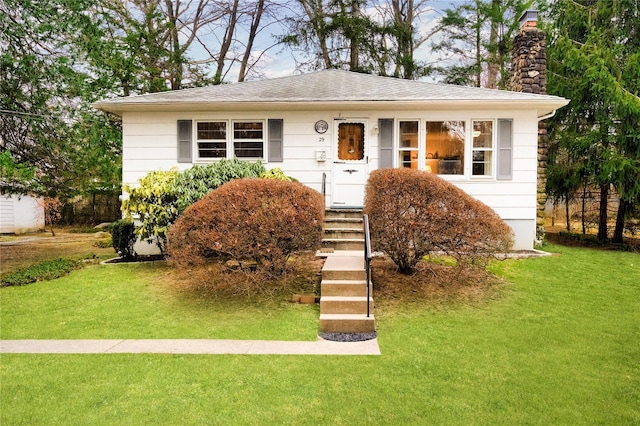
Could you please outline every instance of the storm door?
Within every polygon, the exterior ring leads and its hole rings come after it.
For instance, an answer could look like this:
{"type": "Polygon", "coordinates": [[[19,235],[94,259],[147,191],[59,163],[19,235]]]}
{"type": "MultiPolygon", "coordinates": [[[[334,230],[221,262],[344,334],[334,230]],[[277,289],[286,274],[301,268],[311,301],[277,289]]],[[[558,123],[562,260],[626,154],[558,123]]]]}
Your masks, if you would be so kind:
{"type": "Polygon", "coordinates": [[[334,144],[333,185],[332,207],[363,207],[364,191],[368,173],[367,165],[368,161],[368,141],[366,137],[367,132],[365,120],[336,120],[335,139],[334,144]]]}

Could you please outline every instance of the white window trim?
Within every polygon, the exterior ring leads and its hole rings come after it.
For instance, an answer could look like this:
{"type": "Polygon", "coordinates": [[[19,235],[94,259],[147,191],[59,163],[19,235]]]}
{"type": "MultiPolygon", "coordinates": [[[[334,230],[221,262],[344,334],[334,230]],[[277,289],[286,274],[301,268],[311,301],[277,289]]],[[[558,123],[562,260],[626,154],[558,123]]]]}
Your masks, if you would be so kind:
{"type": "Polygon", "coordinates": [[[462,174],[437,174],[438,177],[448,181],[455,181],[468,180],[471,172],[469,157],[470,159],[469,149],[472,143],[472,139],[470,143],[470,135],[472,134],[469,130],[471,121],[468,118],[464,117],[447,116],[446,118],[436,118],[428,117],[424,119],[420,129],[421,131],[421,141],[422,153],[420,154],[422,159],[420,170],[426,170],[426,157],[427,151],[426,142],[427,132],[426,130],[428,122],[443,122],[452,121],[463,122],[465,126],[464,149],[464,166],[462,174]]]}
{"type": "Polygon", "coordinates": [[[241,160],[246,161],[260,161],[266,164],[268,156],[268,118],[240,118],[242,119],[213,118],[209,119],[202,119],[194,120],[194,125],[192,130],[193,134],[193,144],[192,144],[194,163],[210,163],[218,161],[222,159],[231,159],[235,158],[234,135],[234,123],[262,122],[262,157],[236,157],[241,160]],[[221,140],[198,140],[198,123],[208,123],[210,122],[224,122],[226,126],[226,137],[225,141],[226,153],[226,157],[200,157],[198,142],[218,142],[221,140]]]}
{"type": "MultiPolygon", "coordinates": [[[[228,140],[228,149],[230,146],[231,152],[227,151],[231,158],[235,157],[235,143],[236,141],[234,135],[235,130],[234,125],[237,123],[249,123],[258,122],[262,123],[262,157],[238,157],[239,159],[247,161],[260,161],[264,162],[268,156],[267,154],[268,136],[267,119],[246,119],[237,119],[231,120],[230,128],[231,132],[227,134],[228,140]]],[[[256,140],[250,139],[238,139],[238,141],[256,142],[256,140]]]]}
{"type": "Polygon", "coordinates": [[[229,158],[228,140],[229,138],[229,120],[223,119],[205,119],[201,120],[194,120],[194,125],[192,130],[193,134],[193,138],[194,162],[203,163],[208,163],[218,161],[224,158],[229,158]],[[226,153],[225,157],[200,157],[200,153],[199,144],[201,142],[205,143],[208,142],[220,142],[223,140],[201,139],[203,140],[198,139],[198,123],[211,123],[216,122],[225,123],[225,131],[226,135],[225,142],[226,153]]]}
{"type": "MultiPolygon", "coordinates": [[[[401,151],[400,122],[418,122],[418,145],[417,149],[418,157],[418,170],[425,170],[424,161],[420,161],[426,156],[425,139],[425,127],[422,119],[413,117],[407,118],[396,118],[395,122],[394,137],[394,168],[401,168],[402,166],[399,158],[399,154],[401,151]]],[[[406,151],[413,151],[411,150],[403,150],[406,151]]]]}
{"type": "Polygon", "coordinates": [[[466,175],[469,179],[478,180],[496,180],[496,164],[497,134],[496,129],[497,123],[497,119],[493,118],[471,118],[468,125],[469,130],[467,136],[469,142],[468,144],[469,148],[468,159],[469,157],[468,166],[468,170],[466,175]],[[492,131],[491,148],[477,149],[473,147],[473,124],[477,121],[488,121],[492,122],[492,131]],[[480,151],[491,152],[491,170],[489,175],[473,175],[473,151],[480,151]]]}

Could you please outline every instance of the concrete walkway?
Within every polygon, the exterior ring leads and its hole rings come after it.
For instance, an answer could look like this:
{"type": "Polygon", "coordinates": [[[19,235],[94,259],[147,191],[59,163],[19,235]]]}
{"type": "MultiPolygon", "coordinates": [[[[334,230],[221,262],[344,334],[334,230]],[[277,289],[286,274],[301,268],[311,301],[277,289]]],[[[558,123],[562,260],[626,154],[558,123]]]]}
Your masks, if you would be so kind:
{"type": "Polygon", "coordinates": [[[182,339],[140,340],[117,339],[99,340],[0,340],[0,353],[61,354],[102,354],[131,353],[140,354],[144,353],[163,354],[232,354],[255,355],[381,355],[377,339],[360,342],[335,342],[319,338],[315,341],[289,341],[182,339]]]}

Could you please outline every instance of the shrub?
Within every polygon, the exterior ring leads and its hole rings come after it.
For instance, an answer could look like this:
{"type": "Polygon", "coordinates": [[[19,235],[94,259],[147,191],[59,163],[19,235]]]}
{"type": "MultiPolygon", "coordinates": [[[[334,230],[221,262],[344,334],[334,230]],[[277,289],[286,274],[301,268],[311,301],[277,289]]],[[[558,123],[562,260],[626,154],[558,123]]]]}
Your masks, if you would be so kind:
{"type": "Polygon", "coordinates": [[[56,197],[45,197],[38,200],[38,204],[44,209],[45,217],[45,226],[49,225],[51,234],[55,237],[54,225],[58,223],[62,217],[62,210],[65,204],[56,197]]]}
{"type": "Polygon", "coordinates": [[[168,171],[155,171],[138,180],[138,187],[125,186],[124,191],[129,193],[129,198],[123,201],[122,209],[128,216],[139,218],[141,225],[136,229],[136,233],[142,238],[151,243],[155,241],[162,253],[165,249],[166,234],[169,227],[186,208],[203,197],[212,190],[231,180],[249,177],[257,177],[266,171],[261,162],[248,162],[235,159],[229,160],[223,159],[214,163],[203,165],[196,165],[180,173],[175,167],[168,171]]]}
{"type": "Polygon", "coordinates": [[[266,170],[261,162],[249,162],[235,159],[222,159],[213,163],[205,165],[195,165],[191,168],[180,173],[177,177],[169,186],[168,191],[176,196],[176,206],[178,214],[182,212],[191,205],[202,198],[211,191],[232,180],[244,178],[260,177],[266,170]]]}
{"type": "Polygon", "coordinates": [[[124,219],[112,223],[109,227],[109,230],[111,234],[112,246],[119,255],[124,258],[131,258],[135,257],[134,245],[136,241],[135,226],[131,220],[124,219]]]}
{"type": "Polygon", "coordinates": [[[370,174],[366,189],[364,213],[369,214],[373,249],[386,252],[403,273],[410,273],[422,258],[432,252],[442,253],[455,259],[458,266],[473,265],[485,266],[489,258],[509,250],[512,244],[512,231],[491,208],[471,197],[460,189],[433,174],[405,168],[399,169],[381,169],[370,174]]]}
{"type": "Polygon", "coordinates": [[[170,192],[170,185],[177,177],[179,172],[175,167],[169,171],[154,171],[149,173],[144,177],[138,180],[139,186],[135,187],[124,185],[123,190],[128,193],[128,197],[122,201],[122,209],[129,218],[135,217],[140,220],[140,226],[136,228],[136,234],[150,243],[155,241],[161,251],[164,251],[164,243],[168,226],[178,217],[178,210],[176,206],[176,196],[170,192]]]}
{"type": "Polygon", "coordinates": [[[289,177],[279,168],[273,168],[269,170],[262,173],[261,172],[260,178],[265,179],[281,180],[286,181],[293,181],[293,179],[289,177]]]}
{"type": "Polygon", "coordinates": [[[53,260],[45,261],[28,267],[20,269],[11,273],[3,275],[0,281],[0,286],[20,286],[35,282],[54,279],[66,275],[71,271],[78,267],[78,262],[74,260],[61,258],[53,260]]]}
{"type": "Polygon", "coordinates": [[[249,261],[256,262],[259,268],[275,275],[284,274],[289,256],[298,251],[311,250],[319,246],[322,236],[322,225],[324,213],[324,202],[321,194],[299,183],[264,179],[240,179],[225,184],[188,208],[170,229],[168,236],[168,250],[170,263],[179,266],[201,265],[211,256],[222,256],[234,259],[240,262],[249,261]]]}

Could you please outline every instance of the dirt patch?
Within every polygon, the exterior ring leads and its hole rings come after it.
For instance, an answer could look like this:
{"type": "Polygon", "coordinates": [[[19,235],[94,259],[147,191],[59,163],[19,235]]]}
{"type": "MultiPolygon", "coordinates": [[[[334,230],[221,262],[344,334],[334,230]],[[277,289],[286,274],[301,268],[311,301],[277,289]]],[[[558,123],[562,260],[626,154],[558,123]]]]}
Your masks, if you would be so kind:
{"type": "Polygon", "coordinates": [[[109,234],[104,232],[89,233],[72,233],[73,229],[56,230],[55,238],[49,233],[41,233],[16,236],[3,236],[0,240],[0,273],[6,273],[44,261],[60,258],[83,259],[107,259],[115,255],[114,249],[110,247],[102,247],[109,238],[109,234]]]}
{"type": "Polygon", "coordinates": [[[455,301],[460,302],[472,302],[486,299],[495,295],[503,283],[499,278],[482,269],[469,268],[463,269],[442,265],[423,262],[419,263],[416,272],[410,275],[399,274],[395,264],[388,258],[382,257],[372,260],[372,276],[376,301],[393,305],[415,302],[429,302],[438,303],[455,301]]]}
{"type": "MultiPolygon", "coordinates": [[[[318,258],[312,253],[305,253],[290,258],[290,271],[282,277],[269,277],[256,272],[244,271],[228,267],[224,262],[213,261],[203,267],[187,269],[166,268],[160,279],[169,287],[183,297],[201,300],[214,299],[289,301],[294,294],[320,295],[320,273],[325,258],[318,258]]],[[[395,265],[389,258],[375,258],[372,264],[376,303],[395,304],[430,301],[436,303],[448,301],[478,301],[495,295],[502,283],[498,278],[482,270],[460,270],[442,265],[422,263],[414,275],[399,274],[395,265]]],[[[0,272],[5,273],[43,261],[61,258],[107,260],[116,256],[112,247],[98,247],[99,242],[104,241],[109,235],[94,233],[74,233],[72,229],[58,230],[54,238],[49,233],[4,237],[0,241],[0,272]]]]}
{"type": "Polygon", "coordinates": [[[227,262],[220,260],[214,260],[203,266],[186,269],[171,268],[166,278],[171,282],[171,286],[186,297],[200,299],[216,299],[289,301],[296,294],[319,295],[320,281],[320,273],[325,259],[316,257],[313,253],[303,253],[290,257],[288,267],[288,272],[281,276],[273,277],[262,272],[229,267],[227,262]]]}

